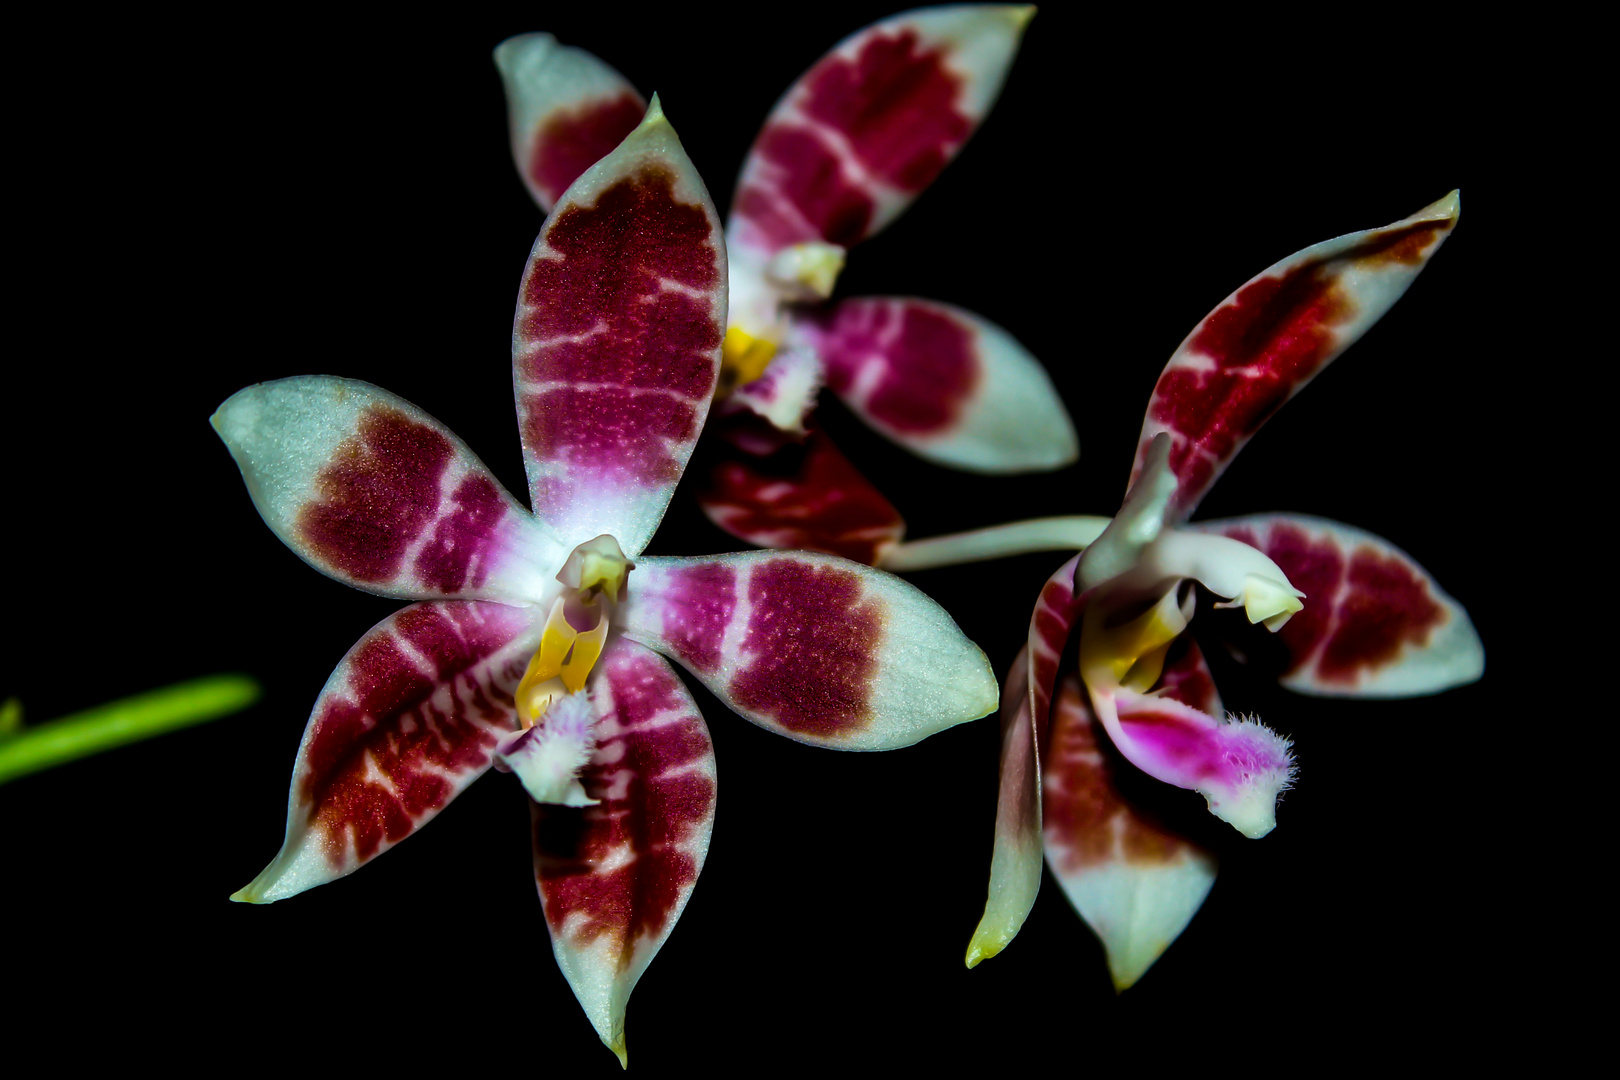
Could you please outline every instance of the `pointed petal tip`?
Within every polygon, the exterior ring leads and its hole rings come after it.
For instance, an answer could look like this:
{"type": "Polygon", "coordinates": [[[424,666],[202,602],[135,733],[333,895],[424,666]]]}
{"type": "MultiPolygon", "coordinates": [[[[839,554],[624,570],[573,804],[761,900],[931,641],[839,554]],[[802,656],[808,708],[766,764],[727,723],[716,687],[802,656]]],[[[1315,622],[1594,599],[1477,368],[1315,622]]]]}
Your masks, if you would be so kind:
{"type": "Polygon", "coordinates": [[[1448,220],[1454,223],[1460,216],[1460,189],[1453,189],[1450,193],[1414,214],[1407,220],[1412,221],[1448,220]]]}
{"type": "Polygon", "coordinates": [[[1038,13],[1038,6],[1031,4],[1026,5],[1011,5],[1006,9],[1009,19],[1021,33],[1038,13]]]}
{"type": "Polygon", "coordinates": [[[254,883],[250,883],[228,896],[231,902],[256,904],[268,902],[254,888],[254,883]]]}
{"type": "Polygon", "coordinates": [[[659,123],[668,124],[668,120],[663,111],[659,94],[655,91],[651,95],[647,110],[641,123],[641,127],[645,128],[659,123]]]}
{"type": "Polygon", "coordinates": [[[604,1045],[616,1055],[623,1070],[628,1070],[626,1039],[621,1029],[613,1041],[603,1040],[604,1045]]]}

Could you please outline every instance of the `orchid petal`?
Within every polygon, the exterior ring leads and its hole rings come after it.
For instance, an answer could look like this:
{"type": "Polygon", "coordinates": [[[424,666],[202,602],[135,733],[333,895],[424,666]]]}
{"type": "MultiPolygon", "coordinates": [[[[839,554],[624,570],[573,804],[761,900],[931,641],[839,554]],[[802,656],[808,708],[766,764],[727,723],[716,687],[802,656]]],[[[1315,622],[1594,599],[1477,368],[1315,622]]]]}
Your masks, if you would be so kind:
{"type": "Polygon", "coordinates": [[[816,406],[818,393],[824,381],[824,370],[820,359],[813,350],[801,347],[790,347],[777,351],[760,377],[739,386],[733,391],[728,401],[747,408],[779,430],[798,436],[805,434],[807,419],[816,406]]]}
{"type": "Polygon", "coordinates": [[[1415,560],[1381,538],[1336,522],[1299,515],[1267,514],[1199,523],[1195,529],[1243,541],[1268,555],[1310,599],[1276,636],[1288,651],[1288,664],[1280,682],[1294,691],[1327,696],[1396,697],[1428,694],[1473,682],[1483,675],[1484,649],[1465,609],[1444,591],[1415,560]]]}
{"type": "Polygon", "coordinates": [[[512,153],[523,182],[542,211],[549,212],[566,189],[589,167],[613,150],[642,120],[647,103],[621,74],[586,50],[560,45],[551,34],[529,33],[506,39],[494,51],[494,59],[502,77],[507,100],[512,153]]]}
{"type": "Polygon", "coordinates": [[[419,829],[490,766],[497,740],[515,725],[512,693],[539,638],[527,609],[480,601],[423,602],[402,609],[370,630],[339,664],[318,698],[299,749],[291,786],[285,844],[270,864],[232,899],[260,903],[283,899],[347,874],[419,829]]]}
{"type": "Polygon", "coordinates": [[[443,425],[404,399],[364,382],[325,376],[302,376],[255,385],[238,392],[222,404],[210,420],[237,463],[258,511],[277,536],[314,568],[349,585],[383,595],[413,599],[454,598],[537,599],[549,585],[550,568],[566,551],[556,537],[524,511],[462,442],[443,425]]]}
{"type": "Polygon", "coordinates": [[[745,162],[738,184],[728,237],[739,259],[760,262],[787,246],[807,241],[823,241],[846,247],[884,228],[935,178],[980,123],[997,97],[1033,8],[1001,4],[917,9],[883,20],[845,39],[790,87],[768,117],[745,162]]]}
{"type": "Polygon", "coordinates": [[[822,358],[830,388],[863,420],[913,453],[939,464],[987,474],[1057,469],[1076,460],[1080,451],[1074,427],[1045,369],[1007,331],[975,314],[950,305],[908,298],[867,297],[845,300],[797,321],[796,330],[822,358]]]}
{"type": "Polygon", "coordinates": [[[660,520],[706,417],[719,366],[726,307],[724,248],[710,198],[655,99],[642,123],[614,152],[587,171],[564,195],[536,242],[524,274],[514,331],[514,375],[526,467],[535,514],[558,530],[568,548],[603,534],[613,534],[631,559],[641,552],[660,520]]]}
{"type": "Polygon", "coordinates": [[[1161,781],[1204,794],[1211,812],[1250,838],[1263,837],[1275,827],[1275,803],[1281,792],[1289,787],[1295,770],[1288,741],[1251,719],[1234,718],[1223,721],[1166,696],[1151,696],[1123,688],[1101,689],[1089,683],[1093,708],[1116,747],[1135,766],[1161,781]]]}
{"type": "Polygon", "coordinates": [[[1036,729],[1043,732],[1048,722],[1051,703],[1057,680],[1059,662],[1064,653],[1075,622],[1081,612],[1083,594],[1075,591],[1074,580],[1080,555],[1069,560],[1050,577],[1043,587],[1031,617],[1027,641],[1030,670],[1029,689],[1036,729]]]}
{"type": "Polygon", "coordinates": [[[702,558],[643,558],[629,601],[618,610],[624,634],[678,661],[728,706],[752,722],[802,742],[844,749],[881,750],[909,745],[946,728],[984,716],[997,707],[997,685],[986,658],[934,601],[901,579],[847,560],[815,553],[758,551],[702,558]]]}
{"type": "Polygon", "coordinates": [[[1133,479],[1141,471],[1153,436],[1166,432],[1174,439],[1170,460],[1179,482],[1173,508],[1175,521],[1184,520],[1245,443],[1275,411],[1372,326],[1397,301],[1457,223],[1461,206],[1455,192],[1413,215],[1383,228],[1350,234],[1309,247],[1281,261],[1248,282],[1213,310],[1176,350],[1156,384],[1141,434],[1133,479]]]}
{"type": "Polygon", "coordinates": [[[905,524],[899,513],[820,430],[812,430],[801,443],[775,436],[761,438],[762,447],[745,425],[728,422],[724,433],[711,424],[711,440],[725,438],[743,452],[724,455],[695,493],[705,513],[717,526],[744,541],[765,547],[824,551],[874,565],[903,538],[905,524]],[[767,457],[751,452],[773,447],[767,457]]]}
{"type": "Polygon", "coordinates": [[[557,962],[602,1041],[625,1062],[624,1012],[632,989],[671,932],[693,889],[707,852],[713,825],[716,784],[715,758],[707,727],[689,692],[667,662],[630,641],[612,641],[592,675],[589,692],[598,712],[596,751],[580,777],[587,793],[598,804],[578,809],[532,803],[535,874],[557,962]]]}
{"type": "MultiPolygon", "coordinates": [[[[1056,703],[1042,767],[1044,834],[1047,862],[1075,908],[1102,941],[1116,989],[1123,990],[1134,984],[1182,931],[1200,907],[1216,876],[1214,854],[1173,832],[1135,806],[1120,789],[1120,773],[1075,676],[1065,678],[1056,703]]],[[[1203,687],[1191,672],[1202,666],[1201,656],[1184,670],[1183,685],[1203,687]]]]}
{"type": "Polygon", "coordinates": [[[1017,935],[1035,902],[1041,879],[1042,853],[1041,845],[1040,736],[1033,725],[1029,687],[1030,670],[1027,647],[1017,655],[1008,673],[1001,697],[1001,748],[997,811],[989,887],[985,908],[966,952],[966,965],[969,969],[1001,952],[1017,935]]]}

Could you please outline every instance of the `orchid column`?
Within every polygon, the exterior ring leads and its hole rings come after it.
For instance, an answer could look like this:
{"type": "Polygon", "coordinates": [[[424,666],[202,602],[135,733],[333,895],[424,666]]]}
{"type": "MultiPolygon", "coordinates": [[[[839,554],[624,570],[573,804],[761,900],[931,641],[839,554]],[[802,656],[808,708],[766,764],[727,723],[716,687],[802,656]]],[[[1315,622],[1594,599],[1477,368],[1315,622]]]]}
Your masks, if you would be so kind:
{"type": "Polygon", "coordinates": [[[894,749],[995,709],[997,691],[985,657],[929,598],[890,575],[828,555],[762,552],[699,558],[643,557],[702,428],[718,374],[726,310],[726,259],[714,207],[655,98],[638,127],[561,193],[525,269],[513,335],[514,384],[533,514],[523,510],[452,433],[414,405],[367,383],[318,375],[250,386],[225,402],[213,418],[267,524],[310,565],[356,588],[416,601],[375,627],[346,656],[318,698],[295,763],[285,841],[270,865],[234,899],[270,903],[343,876],[417,831],[490,766],[514,772],[533,800],[534,871],[556,958],[603,1042],[625,1059],[624,1014],[632,987],[673,928],[705,859],[715,807],[715,764],[706,725],[667,655],[749,720],[800,741],[843,749],[894,749]]]}

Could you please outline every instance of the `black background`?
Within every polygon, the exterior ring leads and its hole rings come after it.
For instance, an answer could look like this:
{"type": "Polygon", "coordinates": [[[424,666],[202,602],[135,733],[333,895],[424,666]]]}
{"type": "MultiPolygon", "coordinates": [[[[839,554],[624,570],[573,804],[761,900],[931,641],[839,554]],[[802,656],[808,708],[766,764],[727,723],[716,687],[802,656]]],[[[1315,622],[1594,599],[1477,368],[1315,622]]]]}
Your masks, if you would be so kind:
{"type": "MultiPolygon", "coordinates": [[[[1302,771],[1269,838],[1233,846],[1204,911],[1137,988],[1116,999],[1096,944],[1050,878],[1018,941],[970,974],[960,960],[983,903],[995,802],[996,722],[986,719],[889,755],[842,754],[802,747],[747,724],[695,688],[715,740],[722,786],[710,858],[686,914],[632,997],[626,1031],[638,1073],[686,1064],[804,1070],[1164,1063],[1176,1056],[1257,1064],[1296,1048],[1373,1056],[1413,1035],[1428,1054],[1451,1044],[1431,1002],[1474,1007],[1503,994],[1525,947],[1500,909],[1496,855],[1525,807],[1493,777],[1520,753],[1519,710],[1501,682],[1524,581],[1492,580],[1526,504],[1503,424],[1538,378],[1536,355],[1518,354],[1515,376],[1490,375],[1524,317],[1511,254],[1526,250],[1524,177],[1545,137],[1513,68],[1493,68],[1455,24],[1100,17],[1057,6],[1035,18],[998,106],[956,162],[899,222],[852,253],[839,294],[910,293],[970,307],[1013,331],[1050,369],[1081,431],[1081,463],[1049,477],[985,478],[945,472],[899,453],[830,403],[822,423],[905,512],[914,538],[1046,513],[1110,513],[1118,506],[1149,390],[1174,346],[1217,301],[1267,265],[1314,241],[1396,220],[1461,186],[1462,223],[1403,301],[1264,430],[1207,497],[1200,517],[1285,510],[1335,517],[1409,550],[1472,612],[1490,658],[1484,683],[1429,700],[1358,703],[1297,698],[1232,663],[1216,670],[1227,707],[1254,713],[1295,740],[1302,771]]],[[[399,605],[323,580],[263,527],[207,417],[235,389],[269,378],[323,372],[377,382],[455,429],[512,492],[525,491],[511,398],[509,339],[517,279],[541,220],[512,170],[492,46],[511,33],[544,28],[603,57],[662,102],[722,211],[753,132],[790,79],[885,8],[820,6],[773,32],[679,11],[587,7],[396,18],[384,25],[315,17],[43,27],[19,41],[34,74],[21,106],[17,316],[27,334],[6,406],[14,640],[3,682],[36,721],[194,674],[242,669],[264,681],[265,699],[249,713],[0,787],[0,860],[17,1033],[74,1057],[207,1069],[299,1065],[419,1072],[450,1065],[615,1071],[553,963],[530,874],[525,799],[508,777],[478,782],[423,833],[348,879],[265,909],[227,903],[279,846],[291,760],[315,694],[350,644],[399,605]]],[[[912,575],[1006,671],[1041,583],[1062,555],[912,575]]],[[[741,547],[707,523],[681,490],[649,554],[703,554],[741,547]]]]}

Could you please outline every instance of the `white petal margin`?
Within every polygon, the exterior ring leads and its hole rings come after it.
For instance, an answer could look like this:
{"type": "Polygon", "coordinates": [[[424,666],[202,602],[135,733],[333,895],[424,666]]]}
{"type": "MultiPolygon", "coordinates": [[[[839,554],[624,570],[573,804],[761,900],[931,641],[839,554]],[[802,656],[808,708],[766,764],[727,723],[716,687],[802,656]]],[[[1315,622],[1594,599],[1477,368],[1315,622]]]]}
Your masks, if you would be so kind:
{"type": "MultiPolygon", "coordinates": [[[[446,594],[420,584],[413,570],[416,554],[435,539],[440,524],[459,510],[452,496],[464,480],[478,472],[490,477],[506,509],[503,519],[489,527],[491,566],[483,585],[454,595],[516,602],[536,601],[556,592],[552,578],[568,552],[555,535],[496,484],[486,467],[447,427],[410,402],[367,382],[312,374],[248,386],[225,401],[209,420],[238,464],[252,500],[264,521],[286,545],[317,570],[349,585],[383,595],[409,599],[437,598],[446,594]],[[321,500],[321,471],[354,455],[365,415],[396,413],[412,423],[425,426],[448,441],[453,455],[438,483],[437,504],[401,556],[398,573],[386,581],[357,579],[327,559],[299,532],[298,521],[302,509],[321,500]]],[[[413,463],[401,461],[405,473],[413,463]]]]}
{"type": "MultiPolygon", "coordinates": [[[[1465,608],[1441,588],[1433,576],[1408,554],[1381,537],[1329,519],[1289,514],[1264,514],[1200,522],[1188,528],[1226,535],[1252,535],[1262,549],[1287,570],[1294,539],[1279,547],[1290,531],[1318,553],[1330,549],[1339,553],[1341,570],[1328,595],[1310,596],[1306,610],[1329,612],[1325,631],[1306,656],[1295,658],[1299,666],[1279,680],[1283,686],[1300,693],[1321,696],[1388,698],[1428,695],[1474,682],[1483,677],[1485,658],[1483,644],[1465,608]],[[1336,635],[1344,630],[1355,608],[1367,609],[1374,598],[1364,590],[1359,593],[1347,572],[1358,558],[1391,571],[1398,567],[1439,611],[1438,619],[1423,635],[1390,644],[1390,658],[1348,670],[1323,663],[1336,635]]],[[[1397,606],[1377,620],[1382,632],[1399,625],[1402,614],[1397,606]]]]}
{"type": "Polygon", "coordinates": [[[1116,991],[1132,986],[1187,926],[1213,885],[1218,866],[1212,853],[1166,831],[1137,813],[1115,790],[1099,742],[1099,728],[1085,704],[1077,679],[1068,677],[1055,703],[1052,735],[1042,772],[1046,800],[1055,807],[1067,803],[1086,808],[1081,822],[1054,811],[1043,824],[1046,860],[1069,900],[1103,944],[1116,991]]]}
{"type": "Polygon", "coordinates": [[[622,632],[682,664],[730,708],[754,723],[804,743],[848,750],[886,750],[910,745],[938,732],[996,711],[999,698],[997,682],[986,656],[931,598],[898,577],[840,557],[800,551],[754,551],[701,558],[642,558],[632,580],[630,601],[619,608],[622,632]],[[845,657],[856,655],[865,669],[858,679],[849,679],[845,657]]]}
{"type": "Polygon", "coordinates": [[[527,33],[507,39],[494,49],[494,60],[501,75],[506,94],[511,147],[518,170],[528,191],[542,210],[548,212],[562,192],[541,190],[529,170],[538,133],[550,119],[562,112],[609,101],[627,95],[639,101],[644,100],[622,74],[586,50],[562,45],[549,33],[527,33]]]}
{"type": "Polygon", "coordinates": [[[895,359],[890,356],[871,356],[869,375],[860,360],[851,386],[839,397],[868,424],[893,441],[929,461],[971,472],[1002,474],[1054,470],[1076,462],[1080,452],[1077,430],[1047,372],[1038,360],[1002,327],[976,314],[953,305],[913,298],[861,298],[856,303],[883,303],[899,309],[917,308],[952,322],[966,335],[976,370],[975,383],[965,398],[956,403],[956,419],[943,430],[924,433],[896,428],[866,408],[869,397],[895,359]]]}

